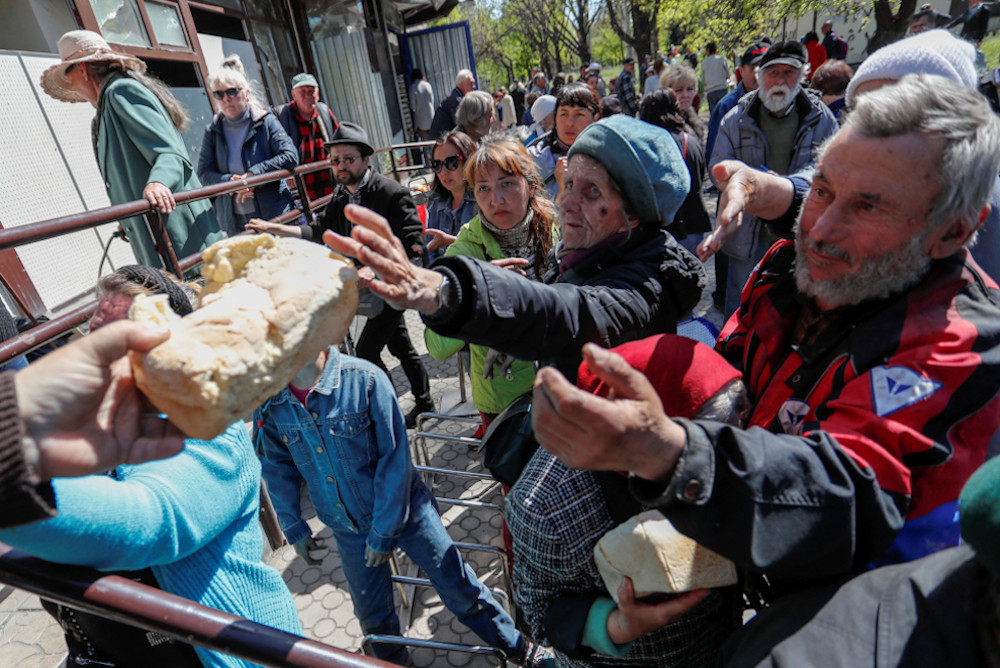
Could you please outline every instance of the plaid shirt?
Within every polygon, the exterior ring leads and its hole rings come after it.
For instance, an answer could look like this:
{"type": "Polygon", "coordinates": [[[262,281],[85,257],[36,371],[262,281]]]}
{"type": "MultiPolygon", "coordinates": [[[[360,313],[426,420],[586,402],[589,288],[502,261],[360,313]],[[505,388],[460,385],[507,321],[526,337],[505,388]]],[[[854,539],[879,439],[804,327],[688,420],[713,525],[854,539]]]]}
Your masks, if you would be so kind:
{"type": "MultiPolygon", "coordinates": [[[[324,144],[324,139],[318,114],[318,110],[314,109],[312,117],[306,120],[302,120],[298,113],[294,100],[290,105],[293,109],[293,116],[296,121],[300,138],[298,149],[299,155],[299,165],[328,159],[324,144]]],[[[303,175],[309,199],[313,200],[333,192],[334,188],[331,171],[327,169],[318,171],[303,175]]]]}
{"type": "MultiPolygon", "coordinates": [[[[594,472],[570,469],[543,449],[539,448],[506,499],[506,517],[514,542],[514,576],[516,600],[524,613],[534,640],[550,645],[554,631],[561,637],[574,637],[574,630],[546,628],[546,611],[562,597],[579,597],[586,594],[609,597],[593,557],[594,546],[603,535],[619,524],[612,516],[627,516],[642,509],[628,494],[626,477],[617,480],[610,474],[600,482],[594,472]],[[606,495],[605,491],[619,486],[621,491],[606,495]],[[608,501],[612,499],[618,508],[612,509],[608,501]]],[[[739,594],[733,587],[714,591],[707,599],[679,619],[637,640],[625,656],[620,659],[591,653],[586,659],[572,658],[556,647],[556,664],[563,667],[610,666],[662,666],[699,668],[713,664],[724,639],[740,625],[739,594]]],[[[556,614],[567,625],[573,623],[556,614]]]]}

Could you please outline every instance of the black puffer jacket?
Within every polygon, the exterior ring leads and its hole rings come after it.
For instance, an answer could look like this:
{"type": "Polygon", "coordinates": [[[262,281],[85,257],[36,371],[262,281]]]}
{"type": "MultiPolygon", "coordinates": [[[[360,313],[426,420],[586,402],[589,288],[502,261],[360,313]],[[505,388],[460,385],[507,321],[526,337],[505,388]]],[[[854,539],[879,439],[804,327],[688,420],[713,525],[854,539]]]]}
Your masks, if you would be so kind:
{"type": "Polygon", "coordinates": [[[607,348],[662,332],[675,332],[677,321],[687,315],[699,300],[707,278],[700,262],[660,229],[639,229],[626,239],[597,250],[561,273],[553,269],[542,284],[531,281],[515,273],[468,257],[456,256],[440,259],[432,268],[446,275],[451,283],[449,305],[435,314],[423,316],[426,324],[439,334],[489,346],[520,359],[552,363],[570,379],[575,380],[583,344],[593,341],[607,348]]]}

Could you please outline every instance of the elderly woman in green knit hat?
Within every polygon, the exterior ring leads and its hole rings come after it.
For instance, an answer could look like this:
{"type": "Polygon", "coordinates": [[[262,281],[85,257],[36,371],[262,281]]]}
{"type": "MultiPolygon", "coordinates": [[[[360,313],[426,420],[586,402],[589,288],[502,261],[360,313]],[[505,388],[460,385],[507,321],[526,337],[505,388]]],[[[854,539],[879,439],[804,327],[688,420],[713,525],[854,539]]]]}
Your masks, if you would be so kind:
{"type": "MultiPolygon", "coordinates": [[[[41,76],[41,86],[50,97],[66,102],[88,102],[98,109],[91,129],[94,152],[112,205],[144,198],[164,216],[163,222],[177,258],[182,258],[200,251],[226,235],[219,230],[210,201],[203,200],[177,206],[173,193],[201,187],[178,130],[187,128],[188,114],[165,84],[146,73],[146,63],[131,55],[113,50],[100,34],[85,29],[66,32],[59,40],[60,62],[46,69],[41,76]]],[[[144,265],[160,267],[162,263],[156,251],[155,242],[145,221],[138,217],[120,220],[137,260],[144,265]]]]}
{"type": "Polygon", "coordinates": [[[564,191],[559,202],[561,241],[552,249],[553,268],[538,282],[474,258],[459,256],[441,258],[429,270],[413,266],[383,218],[361,207],[349,206],[345,214],[356,224],[349,239],[329,232],[324,239],[334,248],[363,261],[373,290],[398,309],[414,308],[421,312],[426,325],[439,334],[494,348],[517,359],[553,363],[568,377],[575,380],[583,344],[593,341],[608,347],[661,332],[675,332],[676,324],[697,304],[706,280],[701,264],[661,229],[672,219],[689,190],[690,176],[675,142],[664,129],[620,115],[590,125],[580,133],[570,151],[564,191]]]}

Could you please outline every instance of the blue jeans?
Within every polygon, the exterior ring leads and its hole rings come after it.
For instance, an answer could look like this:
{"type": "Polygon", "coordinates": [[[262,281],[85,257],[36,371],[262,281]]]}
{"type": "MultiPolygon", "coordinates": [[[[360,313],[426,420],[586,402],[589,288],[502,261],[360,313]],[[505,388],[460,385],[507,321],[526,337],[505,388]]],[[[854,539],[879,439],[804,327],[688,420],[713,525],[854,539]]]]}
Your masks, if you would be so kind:
{"type": "MultiPolygon", "coordinates": [[[[409,520],[396,543],[428,577],[444,604],[466,626],[477,634],[484,642],[511,655],[516,655],[521,637],[512,620],[464,561],[447,533],[425,486],[420,483],[411,497],[409,520]]],[[[333,529],[357,617],[365,634],[401,635],[393,598],[390,569],[387,563],[374,568],[365,566],[365,530],[354,533],[333,529]]],[[[399,664],[405,663],[408,653],[404,646],[375,645],[374,652],[378,658],[399,664]]]]}
{"type": "Polygon", "coordinates": [[[728,89],[724,88],[710,92],[706,96],[710,113],[714,110],[715,106],[728,94],[728,89]]]}

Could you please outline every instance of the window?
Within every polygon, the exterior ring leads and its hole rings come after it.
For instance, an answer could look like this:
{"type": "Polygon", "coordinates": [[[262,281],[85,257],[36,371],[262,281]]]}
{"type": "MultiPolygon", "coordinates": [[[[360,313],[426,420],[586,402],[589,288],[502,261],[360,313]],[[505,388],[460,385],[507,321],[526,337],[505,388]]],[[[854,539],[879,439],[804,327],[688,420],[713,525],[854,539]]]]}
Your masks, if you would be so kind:
{"type": "Polygon", "coordinates": [[[188,44],[177,8],[175,6],[158,2],[146,1],[145,8],[156,40],[160,45],[177,46],[187,46],[188,44]]]}
{"type": "Polygon", "coordinates": [[[109,42],[136,46],[149,47],[150,42],[138,8],[136,0],[90,0],[91,6],[103,37],[109,42]]]}

